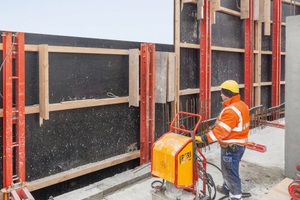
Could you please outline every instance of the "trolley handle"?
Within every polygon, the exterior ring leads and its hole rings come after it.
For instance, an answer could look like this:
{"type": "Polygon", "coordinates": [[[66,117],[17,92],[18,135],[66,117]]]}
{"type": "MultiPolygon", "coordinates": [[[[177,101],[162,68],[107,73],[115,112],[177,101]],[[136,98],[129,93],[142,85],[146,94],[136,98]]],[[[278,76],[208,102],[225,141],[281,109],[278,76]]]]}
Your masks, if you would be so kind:
{"type": "Polygon", "coordinates": [[[183,112],[178,112],[172,122],[170,126],[170,133],[173,129],[176,130],[191,134],[191,131],[188,130],[175,127],[173,127],[173,125],[180,114],[188,115],[196,117],[200,118],[199,119],[193,131],[194,135],[195,135],[197,129],[201,122],[202,118],[200,115],[191,113],[183,112]]]}

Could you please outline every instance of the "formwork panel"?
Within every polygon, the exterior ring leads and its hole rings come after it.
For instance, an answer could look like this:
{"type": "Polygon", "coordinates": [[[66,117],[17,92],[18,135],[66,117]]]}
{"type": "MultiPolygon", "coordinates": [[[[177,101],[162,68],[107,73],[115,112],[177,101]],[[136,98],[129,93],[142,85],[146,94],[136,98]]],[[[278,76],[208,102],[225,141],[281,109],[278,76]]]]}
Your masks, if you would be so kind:
{"type": "Polygon", "coordinates": [[[261,82],[271,82],[272,80],[272,57],[273,56],[264,54],[262,55],[261,56],[261,82]]]}
{"type": "Polygon", "coordinates": [[[181,48],[180,53],[181,57],[180,62],[180,90],[191,88],[199,88],[200,81],[199,78],[200,74],[199,59],[199,50],[193,49],[189,49],[181,48]]]}
{"type": "Polygon", "coordinates": [[[183,43],[200,44],[199,35],[200,24],[198,19],[197,21],[197,5],[188,3],[184,3],[186,4],[183,4],[183,8],[180,14],[180,42],[183,43]]]}
{"type": "Polygon", "coordinates": [[[270,108],[272,106],[271,103],[271,97],[272,99],[271,93],[272,89],[271,91],[271,86],[262,86],[261,89],[261,104],[263,107],[270,108]]]}
{"type": "Polygon", "coordinates": [[[225,81],[229,79],[232,79],[236,81],[240,84],[244,84],[244,54],[240,53],[230,52],[212,51],[212,56],[211,77],[211,83],[212,87],[215,86],[219,86],[225,81]]]}
{"type": "Polygon", "coordinates": [[[233,48],[244,48],[244,20],[241,20],[239,17],[227,14],[226,13],[216,12],[216,23],[212,25],[212,46],[228,47],[233,48]]]}

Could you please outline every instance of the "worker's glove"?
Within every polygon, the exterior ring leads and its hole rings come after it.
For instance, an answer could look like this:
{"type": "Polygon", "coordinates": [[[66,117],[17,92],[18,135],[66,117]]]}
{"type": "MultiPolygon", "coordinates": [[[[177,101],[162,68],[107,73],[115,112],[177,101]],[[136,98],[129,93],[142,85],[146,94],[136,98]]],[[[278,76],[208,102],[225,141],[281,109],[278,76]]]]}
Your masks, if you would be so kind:
{"type": "Polygon", "coordinates": [[[201,138],[201,136],[195,136],[196,143],[203,143],[203,142],[201,138]]]}

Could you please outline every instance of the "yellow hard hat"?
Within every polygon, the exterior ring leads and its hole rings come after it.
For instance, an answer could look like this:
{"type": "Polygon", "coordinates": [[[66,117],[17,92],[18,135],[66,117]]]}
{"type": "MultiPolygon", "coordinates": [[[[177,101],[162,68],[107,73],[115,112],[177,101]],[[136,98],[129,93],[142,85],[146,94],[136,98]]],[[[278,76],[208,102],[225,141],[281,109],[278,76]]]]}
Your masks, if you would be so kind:
{"type": "Polygon", "coordinates": [[[223,82],[220,87],[224,89],[226,89],[234,93],[239,93],[239,87],[237,82],[233,80],[228,80],[224,82],[223,82]]]}

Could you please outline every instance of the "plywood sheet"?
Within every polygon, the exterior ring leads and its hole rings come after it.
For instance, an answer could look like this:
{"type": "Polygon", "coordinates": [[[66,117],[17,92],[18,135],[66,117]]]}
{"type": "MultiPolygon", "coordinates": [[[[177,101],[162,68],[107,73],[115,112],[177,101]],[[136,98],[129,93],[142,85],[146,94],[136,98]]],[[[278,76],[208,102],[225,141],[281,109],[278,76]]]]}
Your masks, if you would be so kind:
{"type": "Polygon", "coordinates": [[[49,120],[49,66],[48,49],[48,45],[44,44],[43,45],[39,45],[39,100],[40,120],[40,125],[43,123],[43,119],[49,120]]]}
{"type": "Polygon", "coordinates": [[[167,59],[168,53],[166,52],[157,52],[156,50],[155,61],[155,103],[166,103],[167,96],[167,59]]]}
{"type": "Polygon", "coordinates": [[[285,200],[290,200],[291,198],[290,194],[289,196],[288,187],[289,185],[293,180],[289,178],[286,178],[282,181],[272,189],[266,194],[262,196],[259,200],[272,200],[276,199],[285,200]]]}
{"type": "Polygon", "coordinates": [[[129,60],[129,97],[130,101],[129,102],[129,106],[134,106],[138,107],[139,105],[139,49],[130,49],[129,60]]]}
{"type": "Polygon", "coordinates": [[[175,85],[175,53],[168,53],[168,57],[167,74],[167,102],[174,101],[175,85]]]}

